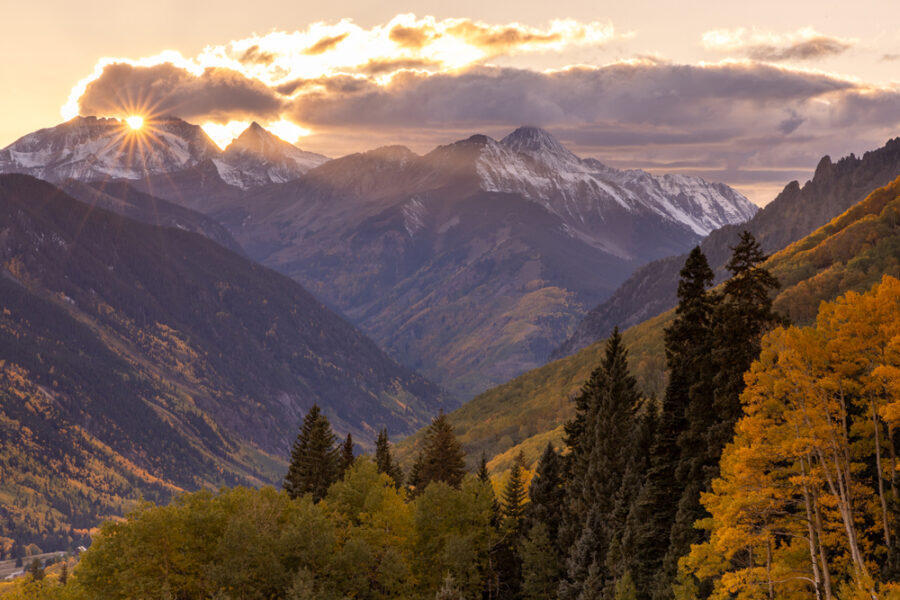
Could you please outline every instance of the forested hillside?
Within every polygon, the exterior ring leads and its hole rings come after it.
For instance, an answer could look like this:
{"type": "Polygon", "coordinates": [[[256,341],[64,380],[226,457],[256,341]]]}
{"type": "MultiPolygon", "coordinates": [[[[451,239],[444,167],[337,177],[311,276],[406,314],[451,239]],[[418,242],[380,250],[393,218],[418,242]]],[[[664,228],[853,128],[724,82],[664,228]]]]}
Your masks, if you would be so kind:
{"type": "Polygon", "coordinates": [[[0,176],[0,368],[6,385],[0,387],[0,426],[3,430],[0,533],[7,547],[12,541],[65,547],[86,540],[86,531],[106,516],[121,512],[125,498],[163,499],[175,490],[277,481],[303,411],[318,401],[341,432],[353,432],[360,444],[372,444],[380,427],[402,434],[424,424],[442,403],[439,389],[390,360],[370,341],[289,279],[260,266],[196,234],[146,225],[79,203],[51,185],[26,175],[0,176]]]}
{"type": "MultiPolygon", "coordinates": [[[[774,300],[774,308],[798,323],[809,323],[814,317],[820,301],[833,299],[845,292],[865,290],[885,274],[900,277],[900,183],[900,178],[872,193],[864,200],[810,235],[770,257],[765,265],[782,284],[774,300]]],[[[534,462],[546,440],[561,440],[563,423],[574,414],[573,397],[597,363],[603,344],[597,342],[573,355],[545,365],[480,395],[449,415],[471,456],[485,451],[489,457],[500,456],[491,466],[504,469],[520,449],[534,462]]],[[[630,351],[630,363],[642,390],[648,396],[660,396],[665,386],[663,342],[663,330],[672,320],[675,312],[669,311],[623,332],[623,336],[630,351]]],[[[407,460],[421,433],[401,443],[401,454],[407,460]]]]}
{"type": "Polygon", "coordinates": [[[69,579],[34,566],[30,575],[0,591],[37,600],[150,597],[336,600],[340,598],[559,600],[599,599],[680,600],[895,598],[900,589],[896,424],[900,423],[900,280],[887,276],[863,294],[852,292],[821,306],[814,327],[773,327],[778,320],[764,291],[777,284],[758,260],[763,256],[751,234],[745,234],[728,265],[734,274],[721,290],[709,289],[713,273],[700,250],[693,252],[681,272],[677,314],[664,333],[670,378],[660,403],[643,399],[628,365],[628,351],[617,331],[607,341],[602,358],[575,399],[576,413],[565,425],[564,448],[545,447],[532,477],[519,457],[498,493],[482,461],[477,474],[464,474],[461,446],[444,414],[433,419],[407,484],[396,479],[386,438],[380,439],[375,459],[342,454],[327,422],[315,408],[307,414],[282,491],[239,488],[190,494],[163,508],[146,503],[122,522],[105,524],[69,579]],[[322,463],[339,464],[341,455],[348,459],[320,488],[322,463]]]}

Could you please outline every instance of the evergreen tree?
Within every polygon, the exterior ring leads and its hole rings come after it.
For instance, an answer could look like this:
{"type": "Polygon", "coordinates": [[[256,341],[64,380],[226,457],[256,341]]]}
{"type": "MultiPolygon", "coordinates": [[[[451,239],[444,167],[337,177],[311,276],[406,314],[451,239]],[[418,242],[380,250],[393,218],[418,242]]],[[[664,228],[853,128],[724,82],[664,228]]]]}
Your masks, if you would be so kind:
{"type": "Polygon", "coordinates": [[[390,444],[387,431],[386,429],[382,429],[376,441],[376,465],[379,472],[387,474],[394,480],[395,484],[399,489],[403,482],[403,471],[399,464],[395,462],[390,448],[390,444]]]}
{"type": "Polygon", "coordinates": [[[562,459],[553,447],[552,443],[548,443],[538,462],[535,475],[532,480],[529,489],[529,501],[525,509],[526,528],[531,529],[537,524],[542,524],[551,543],[556,547],[562,519],[561,508],[565,503],[565,494],[562,459]]]}
{"type": "Polygon", "coordinates": [[[341,477],[351,467],[355,461],[354,450],[354,444],[352,438],[352,436],[349,432],[341,447],[340,470],[341,477]]]}
{"type": "Polygon", "coordinates": [[[422,451],[419,451],[407,477],[406,483],[409,493],[413,497],[421,493],[424,489],[420,475],[424,459],[422,451]]]}
{"type": "Polygon", "coordinates": [[[665,331],[665,348],[669,377],[640,489],[632,503],[621,538],[620,554],[631,567],[628,571],[640,596],[647,597],[652,591],[666,588],[663,566],[686,480],[696,476],[706,454],[704,437],[712,418],[711,370],[709,366],[712,340],[711,321],[715,299],[707,290],[713,280],[713,273],[699,247],[694,247],[680,273],[676,318],[665,331]],[[695,435],[690,432],[691,417],[696,418],[695,435]]]}
{"type": "Polygon", "coordinates": [[[489,472],[487,466],[486,454],[483,450],[479,464],[479,468],[476,474],[476,476],[481,483],[488,484],[491,482],[489,472]]]}
{"type": "Polygon", "coordinates": [[[501,496],[503,515],[507,519],[509,527],[514,530],[518,530],[524,513],[527,496],[524,481],[524,474],[525,466],[523,453],[520,451],[515,460],[510,472],[510,474],[501,496]]]}
{"type": "Polygon", "coordinates": [[[423,444],[422,460],[418,474],[418,487],[424,488],[433,481],[442,481],[457,489],[460,487],[465,471],[465,456],[460,443],[455,436],[451,424],[442,410],[432,421],[427,430],[423,444]]]}
{"type": "Polygon", "coordinates": [[[523,537],[519,546],[519,555],[521,563],[522,583],[522,599],[527,600],[543,600],[555,597],[560,575],[557,550],[548,535],[546,526],[540,522],[536,522],[523,537]]]}
{"type": "Polygon", "coordinates": [[[610,577],[606,560],[611,541],[618,536],[625,524],[612,521],[616,495],[622,484],[635,440],[635,411],[641,403],[635,380],[628,371],[627,352],[616,328],[607,342],[604,358],[576,400],[576,418],[566,428],[571,449],[569,475],[566,487],[568,502],[565,529],[562,535],[564,547],[570,548],[566,575],[567,583],[561,586],[561,592],[574,595],[566,598],[577,598],[591,569],[598,585],[605,586],[610,577]],[[593,531],[587,532],[585,522],[592,522],[593,531]],[[592,517],[585,521],[586,514],[592,517]],[[585,547],[592,542],[594,547],[585,547]]]}
{"type": "Polygon", "coordinates": [[[743,377],[759,354],[762,335],[784,321],[772,308],[772,293],[780,287],[778,280],[766,269],[760,266],[767,258],[751,233],[744,230],[727,266],[732,276],[724,285],[722,300],[719,304],[715,314],[713,358],[715,362],[714,394],[713,403],[719,422],[709,432],[708,441],[713,462],[717,463],[722,449],[732,438],[734,425],[741,414],[740,395],[745,386],[743,377]]]}
{"type": "Polygon", "coordinates": [[[293,499],[309,493],[316,502],[324,497],[330,485],[338,480],[340,473],[340,456],[335,444],[337,439],[332,430],[329,422],[318,406],[314,404],[306,415],[292,450],[291,461],[288,472],[283,483],[283,487],[293,499]]]}
{"type": "Polygon", "coordinates": [[[40,581],[44,579],[45,574],[44,567],[40,559],[34,558],[30,564],[29,571],[34,581],[40,581]]]}

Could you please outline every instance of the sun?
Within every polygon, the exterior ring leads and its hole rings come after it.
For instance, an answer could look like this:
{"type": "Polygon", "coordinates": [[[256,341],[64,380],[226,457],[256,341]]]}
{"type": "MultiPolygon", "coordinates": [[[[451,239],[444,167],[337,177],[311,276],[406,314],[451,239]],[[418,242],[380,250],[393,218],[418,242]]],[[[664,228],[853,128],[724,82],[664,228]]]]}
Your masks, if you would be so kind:
{"type": "Polygon", "coordinates": [[[143,126],[144,122],[143,117],[134,115],[126,118],[125,121],[131,129],[135,130],[139,130],[143,126]]]}

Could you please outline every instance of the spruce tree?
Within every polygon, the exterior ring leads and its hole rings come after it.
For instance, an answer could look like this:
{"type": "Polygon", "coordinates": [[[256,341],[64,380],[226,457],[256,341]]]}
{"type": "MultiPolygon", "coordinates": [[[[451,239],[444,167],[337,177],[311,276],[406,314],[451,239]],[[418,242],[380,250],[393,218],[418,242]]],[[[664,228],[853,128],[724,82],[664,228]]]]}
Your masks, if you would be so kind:
{"type": "Polygon", "coordinates": [[[716,463],[724,445],[731,440],[734,425],[741,414],[740,395],[744,388],[743,375],[759,355],[762,335],[782,322],[782,318],[772,310],[772,293],[780,287],[778,280],[766,269],[760,266],[767,258],[752,234],[744,230],[727,266],[731,274],[723,289],[723,297],[715,314],[713,358],[715,362],[716,372],[714,380],[714,407],[720,421],[709,433],[709,447],[716,463]]]}
{"type": "Polygon", "coordinates": [[[523,453],[520,451],[515,460],[510,472],[507,482],[501,495],[501,499],[503,514],[509,523],[509,527],[515,530],[519,529],[520,523],[524,513],[527,496],[524,480],[525,461],[523,453]]]}
{"type": "Polygon", "coordinates": [[[335,444],[337,439],[332,430],[329,422],[318,406],[314,404],[306,415],[292,450],[291,461],[288,472],[283,483],[283,487],[293,499],[309,493],[316,502],[323,498],[331,484],[338,480],[340,473],[340,456],[335,444]]]}
{"type": "Polygon", "coordinates": [[[420,474],[424,460],[423,452],[419,451],[414,461],[406,480],[406,484],[410,495],[414,497],[423,491],[424,487],[421,483],[422,482],[420,474]]]}
{"type": "Polygon", "coordinates": [[[457,489],[460,487],[465,471],[465,455],[459,442],[453,432],[453,427],[442,410],[432,421],[427,430],[423,444],[422,460],[418,475],[418,485],[423,489],[430,483],[434,481],[442,481],[457,489]]]}
{"type": "Polygon", "coordinates": [[[339,470],[340,472],[340,478],[352,466],[355,461],[354,450],[354,444],[352,438],[352,436],[349,432],[341,447],[340,466],[339,470]]]}
{"type": "Polygon", "coordinates": [[[378,471],[386,474],[394,480],[396,487],[401,487],[403,480],[403,474],[401,466],[395,462],[391,452],[387,429],[382,429],[377,438],[376,443],[376,453],[375,458],[378,471]]]}
{"type": "Polygon", "coordinates": [[[491,484],[490,475],[487,466],[486,454],[483,450],[479,464],[479,468],[476,474],[476,476],[482,484],[491,484]]]}
{"type": "Polygon", "coordinates": [[[561,598],[578,598],[582,592],[588,572],[592,574],[591,587],[605,587],[611,576],[606,561],[611,541],[616,538],[625,524],[612,521],[616,495],[621,487],[635,440],[635,411],[641,402],[635,381],[629,371],[626,351],[617,327],[608,340],[603,361],[592,375],[576,402],[576,418],[566,428],[571,449],[569,473],[566,490],[569,502],[563,539],[564,546],[570,548],[566,568],[566,576],[560,587],[561,598]]]}
{"type": "Polygon", "coordinates": [[[535,525],[539,523],[544,525],[546,533],[552,544],[556,547],[562,517],[560,508],[565,505],[565,494],[562,459],[553,447],[549,442],[541,456],[529,488],[529,501],[525,510],[526,528],[530,529],[535,525]]]}
{"type": "Polygon", "coordinates": [[[620,567],[628,569],[640,597],[649,597],[654,590],[665,590],[668,576],[662,572],[686,479],[697,476],[696,470],[705,456],[704,436],[712,418],[710,357],[711,349],[711,321],[715,299],[707,290],[713,280],[713,273],[699,247],[694,247],[680,273],[676,318],[664,332],[667,365],[669,377],[640,489],[632,503],[619,544],[618,554],[624,559],[620,567]],[[689,431],[692,417],[697,419],[695,436],[689,431]]]}
{"type": "Polygon", "coordinates": [[[548,535],[546,526],[538,521],[528,530],[521,540],[518,551],[521,563],[522,583],[522,598],[526,600],[544,600],[555,597],[559,579],[559,568],[557,551],[548,535]]]}

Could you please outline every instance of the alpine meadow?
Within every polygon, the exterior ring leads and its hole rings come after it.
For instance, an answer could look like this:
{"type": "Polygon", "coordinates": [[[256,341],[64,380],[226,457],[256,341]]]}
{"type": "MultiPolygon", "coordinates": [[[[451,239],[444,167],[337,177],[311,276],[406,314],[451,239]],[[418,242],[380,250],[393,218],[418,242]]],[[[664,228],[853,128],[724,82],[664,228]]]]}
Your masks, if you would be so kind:
{"type": "Polygon", "coordinates": [[[0,101],[0,600],[900,600],[900,47],[900,6],[891,0],[849,4],[637,0],[629,3],[358,2],[138,2],[52,0],[4,6],[0,101]]]}

